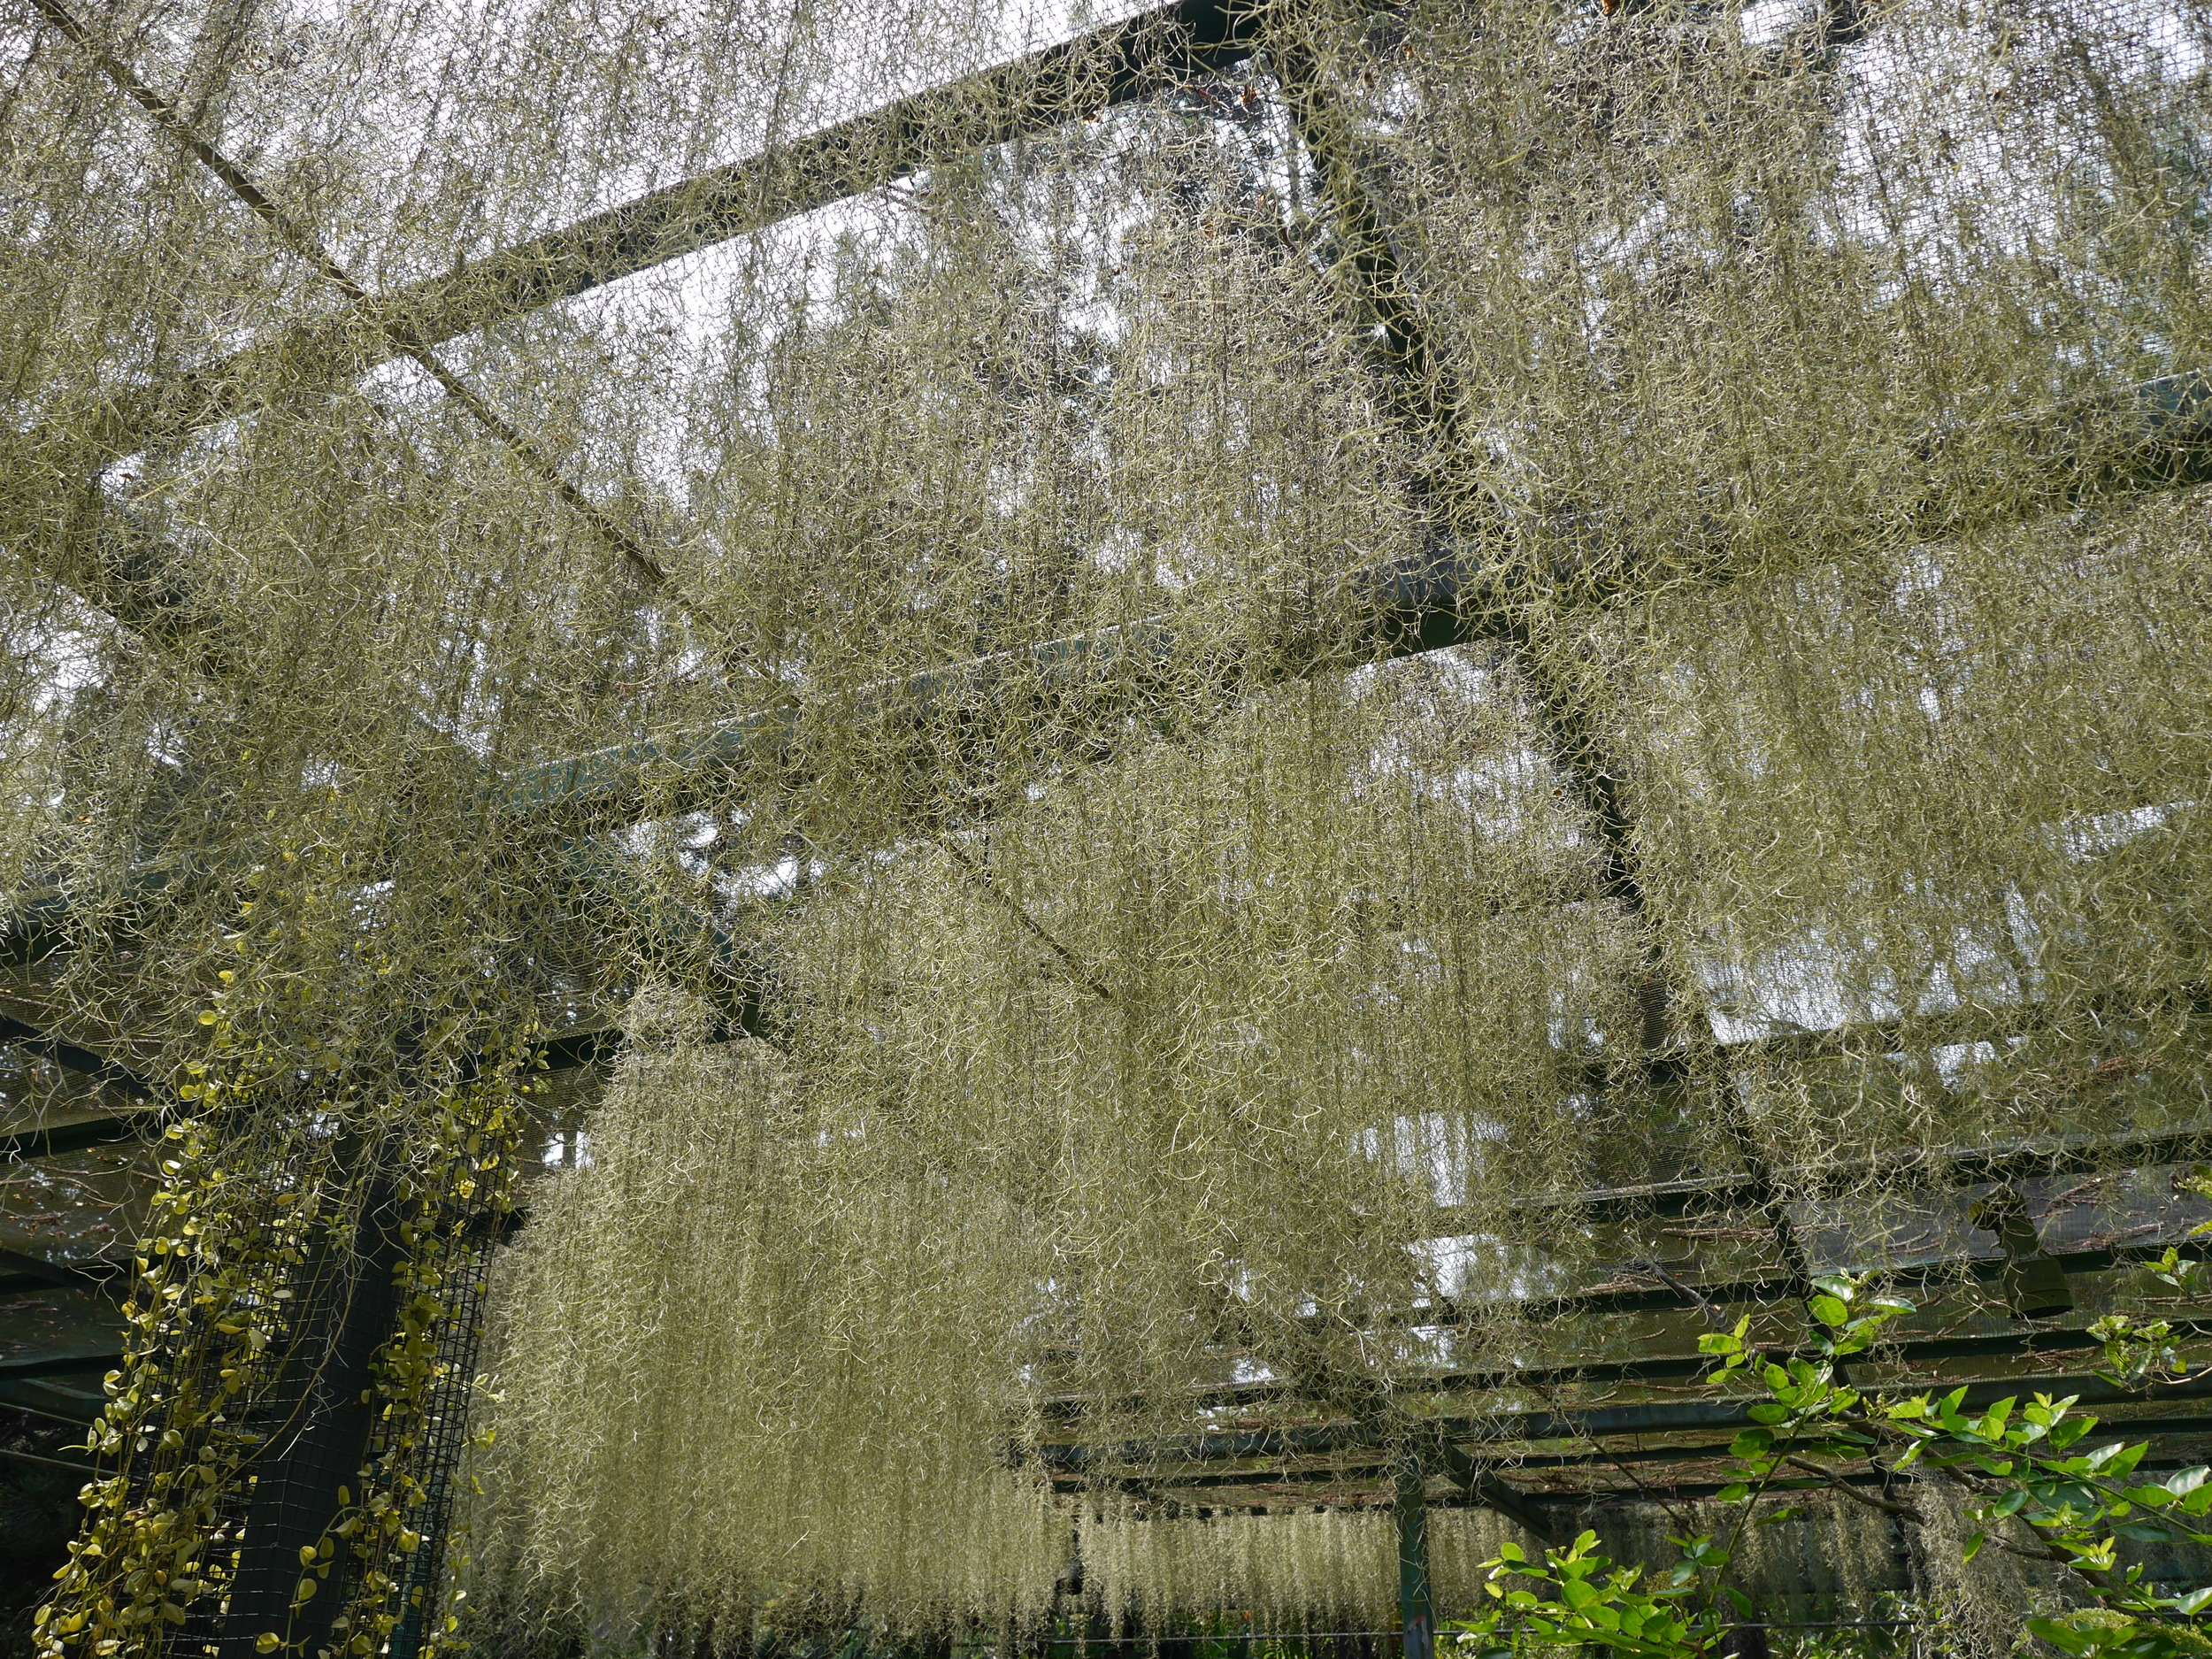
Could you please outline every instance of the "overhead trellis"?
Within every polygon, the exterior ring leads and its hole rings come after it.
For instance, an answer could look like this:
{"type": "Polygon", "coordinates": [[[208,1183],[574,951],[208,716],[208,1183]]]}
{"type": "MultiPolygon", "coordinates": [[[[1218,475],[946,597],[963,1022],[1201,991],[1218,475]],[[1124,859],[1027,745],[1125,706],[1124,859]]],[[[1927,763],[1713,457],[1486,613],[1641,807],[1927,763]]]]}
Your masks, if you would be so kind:
{"type": "MultiPolygon", "coordinates": [[[[1,24],[0,864],[11,1150],[39,1160],[0,1246],[42,1333],[0,1360],[0,1398],[96,1421],[86,1528],[38,1635],[47,1654],[415,1652],[546,1627],[745,1640],[794,1619],[903,1632],[1149,1628],[1233,1609],[1283,1625],[1421,1624],[1502,1539],[1711,1495],[1747,1405],[1698,1392],[1698,1338],[1744,1313],[1787,1346],[1816,1274],[1881,1272],[1919,1301],[1878,1363],[1989,1402],[2040,1379],[2138,1425],[2166,1463],[2202,1442],[2200,1310],[2176,1311],[2178,1382],[2101,1379],[2095,1317],[2167,1296],[2208,1211],[2188,1173],[2205,1147],[2211,397],[2212,32],[2169,0],[1181,5],[1105,13],[907,7],[26,4],[1,24]]],[[[1897,1509],[1870,1464],[1745,1571],[1786,1601],[1792,1558],[1822,1557],[1845,1601],[1892,1588],[1897,1509]]],[[[1950,1578],[1974,1642],[2049,1588],[1950,1578]]]]}

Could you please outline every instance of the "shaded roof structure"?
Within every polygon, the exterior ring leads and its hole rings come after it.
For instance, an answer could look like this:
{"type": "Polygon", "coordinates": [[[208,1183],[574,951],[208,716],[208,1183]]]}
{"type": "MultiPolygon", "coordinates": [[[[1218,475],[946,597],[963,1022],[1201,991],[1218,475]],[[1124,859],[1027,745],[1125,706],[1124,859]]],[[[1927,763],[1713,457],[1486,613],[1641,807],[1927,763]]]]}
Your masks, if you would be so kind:
{"type": "MultiPolygon", "coordinates": [[[[6,482],[0,1025],[0,1405],[91,1429],[81,1467],[106,1480],[58,1608],[170,1550],[130,1642],[210,1654],[419,1651],[534,1627],[735,1634],[802,1602],[887,1640],[951,1629],[1395,1628],[1415,1656],[1497,1540],[1641,1525],[1733,1487],[1759,1399],[1708,1385],[1715,1332],[1801,1348],[1809,1296],[1838,1274],[1909,1298],[1857,1386],[2073,1395],[2168,1471],[2206,1462],[2205,1102],[2206,495],[2212,459],[2212,42],[2194,9],[2144,0],[1979,4],[1179,5],[1062,17],[998,10],[200,7],[105,14],[37,0],[4,41],[6,482]],[[2119,1376],[2100,1317],[2162,1317],[2169,1362],[2119,1376]]],[[[1841,1598],[1930,1594],[1889,1464],[1836,1466],[1759,1594],[1832,1554],[1841,1598]]]]}

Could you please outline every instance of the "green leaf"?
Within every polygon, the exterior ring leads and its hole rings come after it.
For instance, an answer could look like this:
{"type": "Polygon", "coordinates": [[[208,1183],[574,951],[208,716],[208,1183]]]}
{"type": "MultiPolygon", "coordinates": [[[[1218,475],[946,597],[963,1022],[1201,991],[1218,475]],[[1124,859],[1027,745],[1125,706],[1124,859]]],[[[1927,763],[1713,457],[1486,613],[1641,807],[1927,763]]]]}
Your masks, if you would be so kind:
{"type": "Polygon", "coordinates": [[[1766,1402],[1751,1406],[1747,1414],[1755,1424],[1775,1425],[1786,1421],[1792,1414],[1787,1407],[1773,1402],[1766,1402]]]}
{"type": "Polygon", "coordinates": [[[1978,1531],[1967,1541],[1962,1552],[1962,1560],[1965,1563],[1971,1563],[1978,1554],[1985,1540],[1985,1533],[1978,1531]]]}
{"type": "Polygon", "coordinates": [[[1763,1455],[1772,1448],[1773,1434],[1767,1428],[1751,1428],[1740,1432],[1730,1444],[1730,1455],[1740,1458],[1749,1458],[1763,1455]]]}
{"type": "Polygon", "coordinates": [[[1717,1495],[1719,1502],[1727,1504],[1741,1503],[1749,1496],[1749,1488],[1744,1482],[1735,1482],[1724,1486],[1717,1495]]]}
{"type": "Polygon", "coordinates": [[[1849,1318],[1849,1310],[1846,1303],[1833,1295],[1820,1295],[1810,1299],[1807,1304],[1809,1310],[1824,1326],[1836,1327],[1843,1325],[1849,1318]]]}
{"type": "Polygon", "coordinates": [[[2092,1635],[2071,1625],[2049,1619],[2032,1617],[2025,1621],[2027,1629],[2037,1637],[2066,1653],[2079,1656],[2090,1654],[2097,1644],[2092,1635]]]}
{"type": "Polygon", "coordinates": [[[2212,1604],[2212,1585],[2208,1585],[2171,1599],[2170,1604],[2185,1615],[2193,1616],[2208,1604],[2212,1604]]]}

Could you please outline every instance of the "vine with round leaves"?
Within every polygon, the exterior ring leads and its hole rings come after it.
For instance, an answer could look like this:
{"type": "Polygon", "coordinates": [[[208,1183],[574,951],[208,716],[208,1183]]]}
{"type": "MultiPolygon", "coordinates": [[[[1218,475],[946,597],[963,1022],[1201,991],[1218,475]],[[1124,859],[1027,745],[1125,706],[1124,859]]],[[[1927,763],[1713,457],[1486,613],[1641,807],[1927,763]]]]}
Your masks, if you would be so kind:
{"type": "MultiPolygon", "coordinates": [[[[464,1306],[482,1244],[510,1210],[531,1094],[526,1018],[503,1050],[426,1089],[344,1086],[342,1051],[317,1008],[334,979],[378,979],[392,972],[357,919],[359,885],[334,849],[310,844],[248,874],[239,931],[231,933],[177,1092],[194,1113],[165,1131],[157,1187],[134,1258],[121,1364],[105,1379],[106,1404],[85,1441],[102,1471],[79,1494],[87,1514],[33,1631],[40,1659],[156,1655],[198,1614],[224,1613],[242,1540],[245,1498],[265,1436],[256,1423],[288,1368],[307,1363],[305,1309],[356,1231],[369,1193],[365,1169],[396,1170],[398,1329],[375,1356],[369,1403],[378,1413],[357,1491],[342,1486],[333,1527],[303,1553],[293,1618],[328,1584],[342,1554],[348,1570],[332,1591],[347,1594],[325,1655],[374,1652],[400,1624],[403,1562],[422,1542],[427,1417],[448,1364],[443,1337],[464,1306]],[[319,963],[300,947],[319,938],[338,941],[319,963]]],[[[428,1034],[427,1053],[452,1053],[460,1022],[448,1018],[428,1034]]],[[[304,1648],[289,1627],[257,1637],[263,1653],[304,1648]]]]}
{"type": "MultiPolygon", "coordinates": [[[[401,1260],[394,1275],[398,1328],[375,1357],[373,1394],[380,1406],[357,1501],[349,1486],[339,1489],[340,1514],[314,1547],[303,1546],[302,1590],[326,1577],[342,1549],[350,1556],[352,1594],[333,1624],[328,1653],[362,1658],[382,1650],[411,1610],[419,1616],[426,1635],[419,1652],[431,1655],[458,1626],[450,1617],[440,1623],[434,1607],[403,1603],[407,1562],[422,1548],[434,1497],[422,1455],[429,1448],[434,1398],[455,1363],[442,1338],[457,1318],[468,1317],[475,1287],[465,1281],[480,1272],[487,1231],[511,1213],[518,1154],[527,1125],[527,1049],[519,1047],[485,1077],[445,1099],[425,1167],[399,1183],[401,1260]]],[[[261,1633],[256,1645],[263,1654],[300,1648],[289,1632],[261,1633]]],[[[419,1582],[412,1592],[419,1604],[434,1588],[419,1582]]],[[[295,1596],[296,1613],[312,1594],[295,1596]]]]}

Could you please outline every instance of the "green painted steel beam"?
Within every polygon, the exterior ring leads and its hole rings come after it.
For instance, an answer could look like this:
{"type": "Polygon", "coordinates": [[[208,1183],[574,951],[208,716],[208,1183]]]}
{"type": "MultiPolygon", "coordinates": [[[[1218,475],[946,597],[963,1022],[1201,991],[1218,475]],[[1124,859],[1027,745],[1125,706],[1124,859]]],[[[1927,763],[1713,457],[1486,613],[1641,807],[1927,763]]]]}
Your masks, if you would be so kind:
{"type": "Polygon", "coordinates": [[[1124,104],[1189,76],[1218,71],[1252,54],[1258,8],[1216,0],[1176,0],[803,135],[484,256],[455,272],[380,295],[330,319],[301,326],[230,356],[170,385],[122,396],[96,443],[116,457],[241,412],[265,385],[313,365],[332,375],[357,373],[396,355],[395,333],[433,346],[604,287],[710,247],[891,184],[954,158],[1064,124],[1072,113],[1124,104]]]}

